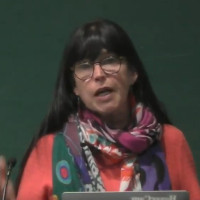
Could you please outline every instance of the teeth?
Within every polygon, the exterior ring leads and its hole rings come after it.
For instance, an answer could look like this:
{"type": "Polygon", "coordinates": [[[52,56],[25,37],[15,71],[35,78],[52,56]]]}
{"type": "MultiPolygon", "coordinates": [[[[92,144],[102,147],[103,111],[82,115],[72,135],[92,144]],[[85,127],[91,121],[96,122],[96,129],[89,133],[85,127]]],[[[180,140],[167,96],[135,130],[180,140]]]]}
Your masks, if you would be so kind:
{"type": "Polygon", "coordinates": [[[103,91],[98,94],[100,96],[104,96],[110,93],[110,91],[103,91]]]}
{"type": "Polygon", "coordinates": [[[102,90],[97,93],[98,96],[103,96],[107,95],[112,91],[108,90],[104,89],[106,90],[102,90]]]}

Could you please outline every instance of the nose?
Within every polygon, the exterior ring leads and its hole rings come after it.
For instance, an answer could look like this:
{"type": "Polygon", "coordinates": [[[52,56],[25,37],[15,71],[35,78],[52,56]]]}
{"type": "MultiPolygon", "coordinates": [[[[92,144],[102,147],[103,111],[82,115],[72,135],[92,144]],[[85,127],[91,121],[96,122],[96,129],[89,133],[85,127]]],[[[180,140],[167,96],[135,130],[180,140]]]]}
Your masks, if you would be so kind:
{"type": "Polygon", "coordinates": [[[105,79],[106,74],[105,74],[100,65],[101,64],[96,63],[95,65],[94,63],[94,67],[93,76],[94,80],[101,80],[105,79]]]}

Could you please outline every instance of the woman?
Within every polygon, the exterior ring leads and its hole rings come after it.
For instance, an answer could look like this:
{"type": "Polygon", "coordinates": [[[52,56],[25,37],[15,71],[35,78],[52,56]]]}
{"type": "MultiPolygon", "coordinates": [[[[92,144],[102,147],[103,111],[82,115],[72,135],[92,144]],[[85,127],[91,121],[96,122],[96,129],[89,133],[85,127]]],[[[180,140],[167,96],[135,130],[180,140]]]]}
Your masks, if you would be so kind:
{"type": "Polygon", "coordinates": [[[191,200],[196,200],[200,197],[199,187],[192,155],[187,143],[181,131],[171,125],[167,116],[155,95],[142,64],[127,34],[116,24],[107,20],[98,20],[86,24],[75,31],[64,53],[62,65],[57,81],[53,103],[48,114],[43,122],[39,133],[34,139],[24,159],[22,169],[18,179],[17,194],[17,200],[32,199],[59,199],[63,191],[114,191],[147,190],[189,190],[191,200]]]}

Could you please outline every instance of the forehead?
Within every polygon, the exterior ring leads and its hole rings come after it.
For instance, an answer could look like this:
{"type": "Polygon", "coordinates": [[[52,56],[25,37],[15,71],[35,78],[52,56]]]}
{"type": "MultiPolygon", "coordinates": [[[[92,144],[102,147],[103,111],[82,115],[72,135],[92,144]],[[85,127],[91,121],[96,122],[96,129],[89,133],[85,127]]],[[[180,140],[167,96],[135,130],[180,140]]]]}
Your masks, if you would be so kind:
{"type": "Polygon", "coordinates": [[[88,57],[84,57],[86,58],[79,60],[81,61],[76,62],[76,64],[81,63],[86,61],[90,61],[97,62],[102,60],[103,59],[107,58],[107,57],[112,55],[115,56],[116,56],[116,54],[108,51],[106,49],[102,49],[100,53],[98,53],[100,54],[95,57],[97,58],[92,59],[88,57]]]}
{"type": "Polygon", "coordinates": [[[111,55],[115,55],[113,54],[115,53],[109,52],[105,49],[102,49],[100,53],[94,61],[99,61],[105,58],[106,58],[111,55]]]}

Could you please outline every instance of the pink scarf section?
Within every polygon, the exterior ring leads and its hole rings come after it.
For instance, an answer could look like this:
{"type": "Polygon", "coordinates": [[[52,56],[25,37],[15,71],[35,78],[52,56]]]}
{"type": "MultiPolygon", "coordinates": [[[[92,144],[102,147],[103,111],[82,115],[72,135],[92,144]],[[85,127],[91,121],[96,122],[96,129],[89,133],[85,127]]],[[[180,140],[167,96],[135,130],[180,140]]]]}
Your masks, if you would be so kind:
{"type": "Polygon", "coordinates": [[[111,129],[105,124],[94,114],[88,110],[85,110],[81,112],[81,121],[86,123],[88,128],[93,129],[97,129],[95,131],[97,134],[107,138],[108,140],[112,142],[121,144],[123,148],[137,154],[141,153],[149,147],[154,141],[159,140],[161,136],[162,128],[149,108],[145,107],[140,103],[139,103],[134,107],[132,112],[133,120],[133,124],[130,124],[129,128],[126,130],[115,129],[111,129]]]}

